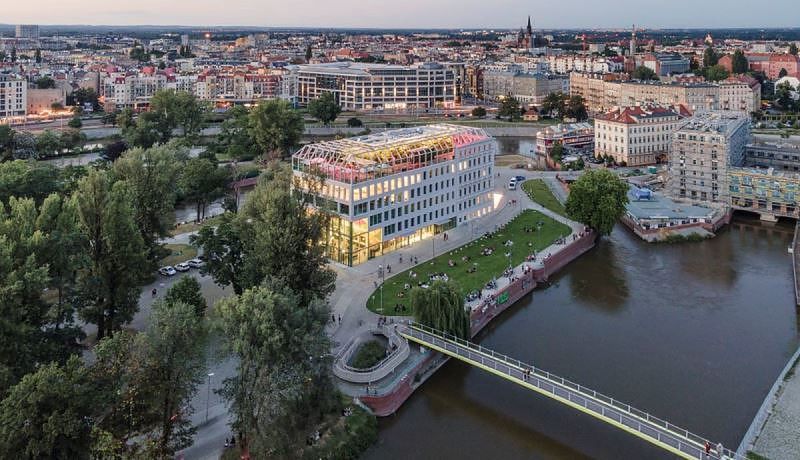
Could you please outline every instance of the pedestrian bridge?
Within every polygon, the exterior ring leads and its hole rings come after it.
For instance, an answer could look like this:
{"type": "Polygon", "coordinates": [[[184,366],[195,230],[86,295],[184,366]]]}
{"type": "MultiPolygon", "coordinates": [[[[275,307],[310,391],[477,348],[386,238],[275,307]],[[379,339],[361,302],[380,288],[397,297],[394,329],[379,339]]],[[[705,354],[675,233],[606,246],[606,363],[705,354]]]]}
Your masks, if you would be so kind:
{"type": "Polygon", "coordinates": [[[460,360],[560,402],[641,438],[682,458],[691,459],[745,459],[742,455],[724,448],[722,453],[717,452],[716,444],[704,438],[621,402],[558,376],[475,344],[418,324],[398,325],[398,333],[410,341],[460,360]],[[705,457],[705,447],[707,442],[714,446],[709,455],[705,457]]]}

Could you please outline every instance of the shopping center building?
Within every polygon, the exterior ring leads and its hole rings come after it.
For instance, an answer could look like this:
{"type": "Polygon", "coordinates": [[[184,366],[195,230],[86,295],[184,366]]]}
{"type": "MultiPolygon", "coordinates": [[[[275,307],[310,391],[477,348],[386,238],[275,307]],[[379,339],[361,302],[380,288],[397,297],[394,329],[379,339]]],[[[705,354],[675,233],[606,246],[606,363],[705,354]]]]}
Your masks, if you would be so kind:
{"type": "Polygon", "coordinates": [[[327,245],[329,257],[334,261],[351,266],[402,248],[490,213],[494,208],[494,160],[498,148],[494,139],[481,129],[454,125],[440,124],[392,130],[365,136],[308,144],[292,156],[292,166],[295,177],[295,187],[307,191],[313,188],[313,177],[320,174],[325,177],[324,183],[315,194],[314,205],[317,209],[325,209],[332,213],[327,245]]]}

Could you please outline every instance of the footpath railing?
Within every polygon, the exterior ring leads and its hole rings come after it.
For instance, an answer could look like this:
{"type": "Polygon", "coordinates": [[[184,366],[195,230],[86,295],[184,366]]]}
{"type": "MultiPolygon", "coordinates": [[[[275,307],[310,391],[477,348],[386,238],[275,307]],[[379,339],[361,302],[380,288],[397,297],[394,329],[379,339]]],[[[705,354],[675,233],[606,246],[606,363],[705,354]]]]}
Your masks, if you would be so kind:
{"type": "Polygon", "coordinates": [[[744,460],[744,457],[729,449],[723,447],[722,452],[717,452],[716,445],[709,440],[610,397],[541,369],[473,343],[419,324],[413,324],[409,326],[399,326],[398,331],[402,336],[421,345],[456,358],[552,398],[613,425],[684,458],[695,459],[721,459],[744,460]],[[706,442],[713,446],[709,455],[705,454],[706,442]]]}
{"type": "Polygon", "coordinates": [[[379,381],[391,373],[396,368],[406,360],[410,354],[410,348],[408,342],[398,335],[393,327],[387,325],[372,332],[382,334],[387,337],[389,344],[394,346],[394,350],[382,361],[368,369],[357,369],[350,366],[347,363],[352,355],[360,344],[359,340],[355,339],[345,346],[339,354],[335,357],[333,369],[333,373],[340,379],[354,383],[370,383],[379,381]]]}

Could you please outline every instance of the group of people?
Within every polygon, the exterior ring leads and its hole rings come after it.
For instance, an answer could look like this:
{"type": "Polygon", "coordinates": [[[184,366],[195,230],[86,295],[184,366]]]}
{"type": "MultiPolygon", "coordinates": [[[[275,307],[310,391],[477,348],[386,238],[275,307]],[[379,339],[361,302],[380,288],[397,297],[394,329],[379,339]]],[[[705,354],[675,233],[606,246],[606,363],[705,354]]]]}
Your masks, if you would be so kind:
{"type": "MultiPolygon", "coordinates": [[[[336,324],[337,324],[337,319],[335,315],[333,314],[331,314],[331,323],[336,324]]],[[[342,319],[340,314],[339,316],[338,314],[338,323],[341,324],[342,319]]]]}
{"type": "Polygon", "coordinates": [[[467,295],[465,299],[466,302],[471,302],[475,300],[482,299],[483,295],[482,294],[482,290],[477,290],[473,291],[468,294],[467,295]]]}
{"type": "Polygon", "coordinates": [[[485,256],[489,256],[493,254],[494,250],[495,250],[493,246],[488,246],[490,247],[486,247],[481,250],[481,255],[485,256]]]}

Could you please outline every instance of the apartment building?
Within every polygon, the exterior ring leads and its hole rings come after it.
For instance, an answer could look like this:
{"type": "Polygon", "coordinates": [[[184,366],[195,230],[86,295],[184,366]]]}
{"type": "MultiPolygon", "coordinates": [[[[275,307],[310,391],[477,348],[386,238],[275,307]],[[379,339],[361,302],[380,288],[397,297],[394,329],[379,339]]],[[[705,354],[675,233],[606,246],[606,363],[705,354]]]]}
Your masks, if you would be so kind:
{"type": "Polygon", "coordinates": [[[779,142],[771,142],[756,140],[746,145],[744,164],[745,166],[783,171],[796,172],[800,171],[800,144],[786,140],[782,140],[779,142]]]}
{"type": "Polygon", "coordinates": [[[128,108],[137,108],[149,105],[150,100],[155,93],[159,90],[167,88],[168,79],[166,75],[158,73],[143,73],[131,74],[115,73],[103,79],[102,85],[102,95],[104,98],[104,103],[117,109],[128,108]]]}
{"type": "Polygon", "coordinates": [[[643,57],[640,64],[651,69],[659,76],[667,76],[673,74],[688,72],[690,68],[690,60],[679,54],[669,53],[657,53],[653,54],[648,54],[643,57]]]}
{"type": "Polygon", "coordinates": [[[27,109],[27,82],[25,78],[16,74],[0,73],[0,123],[7,123],[10,119],[18,117],[25,117],[27,109]]]}
{"type": "Polygon", "coordinates": [[[750,139],[750,122],[748,113],[715,111],[700,113],[688,119],[673,133],[669,156],[669,191],[673,198],[726,205],[730,202],[729,181],[729,168],[741,165],[744,159],[746,146],[750,139]]]}
{"type": "Polygon", "coordinates": [[[289,66],[283,79],[282,96],[297,105],[303,106],[327,92],[333,93],[338,104],[345,110],[394,110],[423,109],[441,107],[453,107],[456,103],[458,82],[453,70],[437,63],[426,63],[410,66],[345,62],[333,62],[324,64],[289,66]]]}
{"type": "Polygon", "coordinates": [[[275,99],[279,96],[280,80],[280,75],[265,75],[237,72],[235,73],[208,73],[198,76],[195,89],[196,96],[202,100],[249,102],[264,99],[275,99]]]}
{"type": "Polygon", "coordinates": [[[15,26],[15,38],[22,39],[35,40],[39,40],[40,34],[39,27],[38,25],[24,24],[19,24],[15,26]]]}
{"type": "Polygon", "coordinates": [[[565,76],[540,73],[529,73],[516,70],[508,72],[486,72],[483,76],[483,94],[486,100],[496,101],[510,95],[522,103],[535,104],[541,104],[548,95],[555,92],[569,93],[569,79],[565,76]]]}
{"type": "Polygon", "coordinates": [[[307,145],[292,156],[292,167],[300,188],[307,190],[307,175],[317,170],[326,175],[325,185],[315,198],[315,206],[333,212],[327,241],[328,255],[332,260],[351,266],[404,247],[487,214],[493,210],[493,167],[498,148],[495,141],[481,129],[443,124],[393,130],[366,136],[330,141],[307,145]]]}
{"type": "Polygon", "coordinates": [[[551,55],[546,57],[546,61],[550,71],[563,74],[574,72],[603,73],[612,73],[624,71],[624,61],[622,57],[604,57],[592,55],[574,54],[576,55],[551,55]]]}
{"type": "Polygon", "coordinates": [[[599,157],[611,156],[618,163],[630,166],[642,166],[666,162],[673,133],[677,128],[681,120],[690,115],[683,106],[672,108],[653,105],[616,108],[595,118],[595,155],[599,157]]]}
{"type": "Polygon", "coordinates": [[[670,82],[659,82],[625,81],[614,75],[592,74],[572,72],[570,76],[570,94],[583,96],[590,113],[603,113],[615,107],[654,104],[666,106],[683,105],[693,112],[698,111],[725,110],[739,110],[749,113],[756,111],[760,106],[761,88],[757,81],[753,82],[746,78],[734,77],[718,83],[674,81],[670,82]]]}

